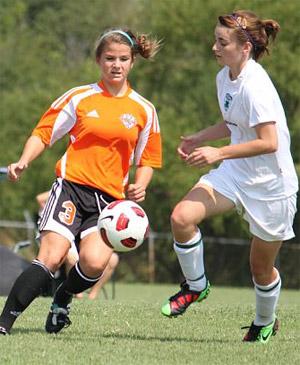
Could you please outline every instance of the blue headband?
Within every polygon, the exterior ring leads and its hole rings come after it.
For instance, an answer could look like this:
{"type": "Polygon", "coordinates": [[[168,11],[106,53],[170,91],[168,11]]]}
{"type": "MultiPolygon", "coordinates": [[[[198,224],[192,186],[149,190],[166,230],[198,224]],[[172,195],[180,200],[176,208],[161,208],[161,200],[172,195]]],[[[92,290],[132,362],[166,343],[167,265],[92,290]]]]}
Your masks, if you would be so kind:
{"type": "Polygon", "coordinates": [[[133,47],[135,46],[135,43],[131,37],[125,32],[121,30],[112,30],[107,32],[102,35],[99,41],[100,44],[102,40],[108,36],[112,34],[116,34],[115,33],[123,35],[129,42],[132,48],[133,47]]]}

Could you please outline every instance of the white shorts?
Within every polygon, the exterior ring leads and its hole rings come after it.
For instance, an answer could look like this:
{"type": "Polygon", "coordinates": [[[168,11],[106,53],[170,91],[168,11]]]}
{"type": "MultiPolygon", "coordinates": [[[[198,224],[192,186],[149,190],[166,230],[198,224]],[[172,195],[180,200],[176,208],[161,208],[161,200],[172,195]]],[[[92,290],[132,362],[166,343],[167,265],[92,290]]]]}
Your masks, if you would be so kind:
{"type": "Polygon", "coordinates": [[[239,214],[243,214],[243,218],[249,223],[250,232],[261,239],[269,242],[274,241],[281,241],[288,240],[294,237],[293,224],[295,214],[297,210],[296,205],[296,194],[284,199],[267,201],[254,199],[247,196],[234,182],[229,175],[225,176],[216,169],[214,169],[207,174],[202,176],[199,180],[200,183],[208,185],[221,194],[232,201],[233,201],[239,214]]]}

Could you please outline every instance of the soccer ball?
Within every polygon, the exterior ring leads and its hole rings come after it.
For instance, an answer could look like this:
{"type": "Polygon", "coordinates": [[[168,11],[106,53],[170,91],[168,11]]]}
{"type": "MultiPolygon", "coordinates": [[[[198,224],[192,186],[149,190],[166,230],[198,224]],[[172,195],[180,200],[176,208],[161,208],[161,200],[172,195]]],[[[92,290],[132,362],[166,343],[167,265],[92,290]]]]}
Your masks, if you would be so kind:
{"type": "Polygon", "coordinates": [[[98,228],[102,238],[105,243],[116,251],[123,252],[131,251],[140,246],[148,235],[149,231],[149,223],[148,218],[144,210],[135,202],[127,200],[118,200],[111,203],[104,208],[101,213],[98,220],[98,228]]]}

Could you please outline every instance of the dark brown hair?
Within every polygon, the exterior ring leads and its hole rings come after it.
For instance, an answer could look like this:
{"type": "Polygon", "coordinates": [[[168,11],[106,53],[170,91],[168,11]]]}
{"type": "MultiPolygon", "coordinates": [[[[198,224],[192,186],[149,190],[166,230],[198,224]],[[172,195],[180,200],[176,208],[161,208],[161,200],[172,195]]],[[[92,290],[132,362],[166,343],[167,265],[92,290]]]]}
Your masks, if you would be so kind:
{"type": "Polygon", "coordinates": [[[279,24],[275,20],[269,19],[264,20],[259,18],[256,14],[250,11],[244,10],[238,10],[229,15],[218,16],[218,19],[221,25],[222,25],[235,30],[238,41],[242,43],[249,42],[252,44],[252,55],[255,60],[257,60],[262,57],[265,53],[269,54],[268,44],[269,46],[269,37],[274,41],[278,32],[279,32],[280,28],[279,24]]]}

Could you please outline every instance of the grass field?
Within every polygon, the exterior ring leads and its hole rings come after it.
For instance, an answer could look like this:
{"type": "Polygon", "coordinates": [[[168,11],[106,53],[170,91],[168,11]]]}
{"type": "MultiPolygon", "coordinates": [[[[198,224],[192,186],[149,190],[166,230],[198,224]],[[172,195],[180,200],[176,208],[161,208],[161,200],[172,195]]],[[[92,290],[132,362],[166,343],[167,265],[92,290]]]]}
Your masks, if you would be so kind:
{"type": "MultiPolygon", "coordinates": [[[[44,321],[47,314],[51,298],[38,298],[16,322],[11,336],[0,336],[0,365],[37,364],[88,364],[107,365],[164,364],[169,365],[188,364],[226,364],[235,365],[240,364],[287,365],[300,364],[300,295],[298,291],[283,290],[278,310],[281,327],[279,332],[267,345],[242,343],[241,339],[245,331],[239,328],[245,325],[249,325],[253,317],[254,305],[254,292],[250,289],[213,287],[210,296],[203,303],[192,305],[184,316],[173,319],[164,318],[160,313],[160,304],[178,289],[173,285],[145,285],[116,283],[116,298],[105,300],[101,294],[99,300],[93,301],[86,299],[73,301],[71,316],[73,324],[58,335],[49,335],[44,332],[44,321]]],[[[4,304],[4,297],[0,298],[0,306],[4,304]]],[[[110,285],[106,290],[110,293],[110,285]]]]}

